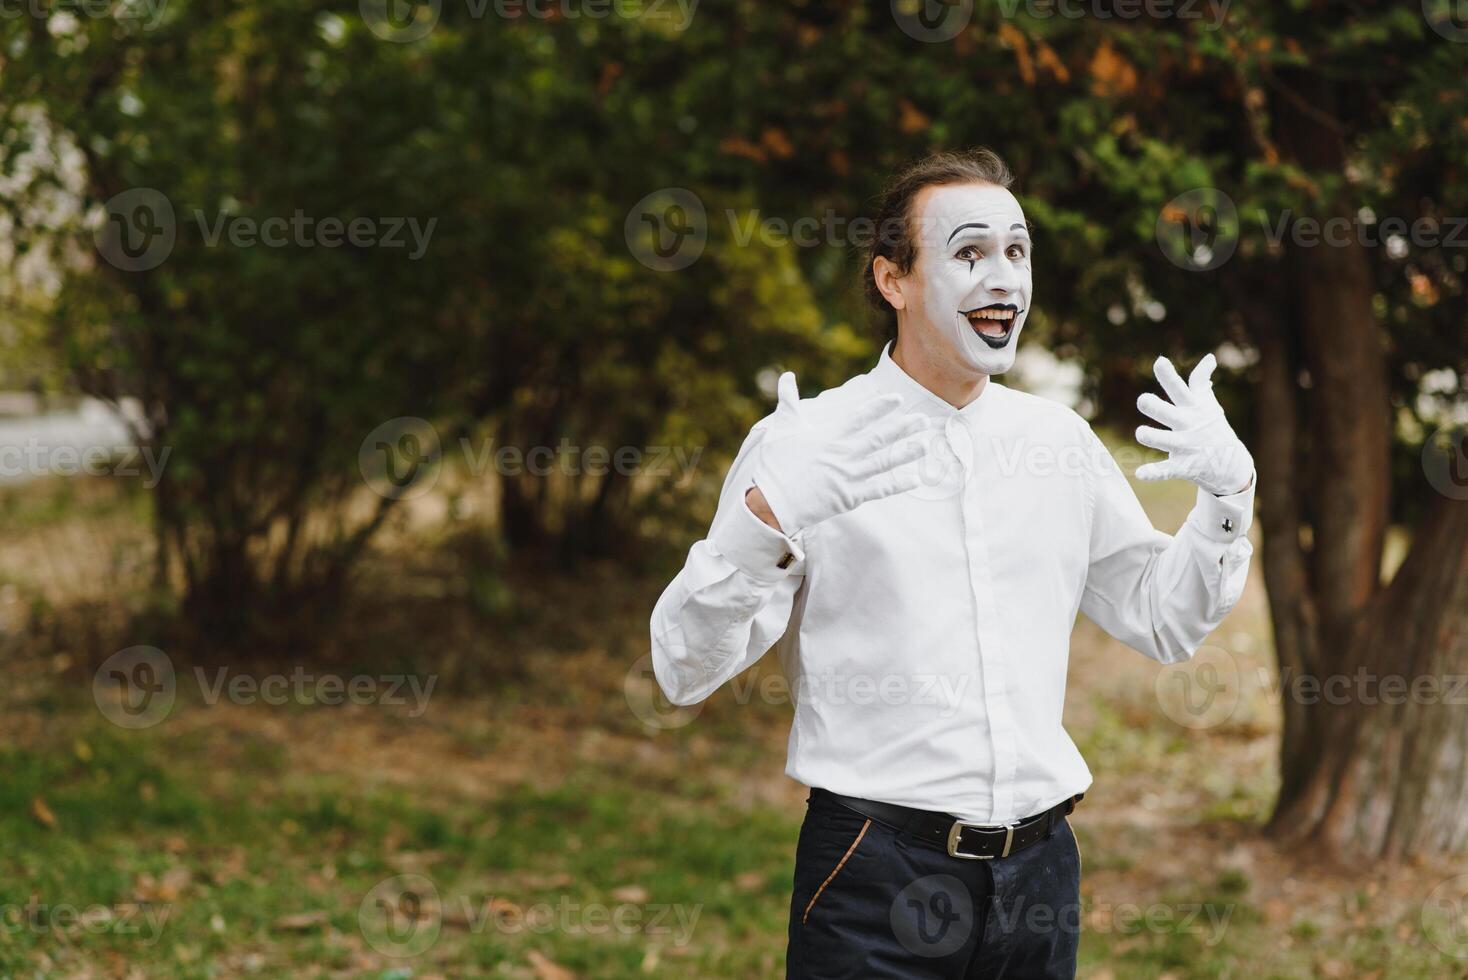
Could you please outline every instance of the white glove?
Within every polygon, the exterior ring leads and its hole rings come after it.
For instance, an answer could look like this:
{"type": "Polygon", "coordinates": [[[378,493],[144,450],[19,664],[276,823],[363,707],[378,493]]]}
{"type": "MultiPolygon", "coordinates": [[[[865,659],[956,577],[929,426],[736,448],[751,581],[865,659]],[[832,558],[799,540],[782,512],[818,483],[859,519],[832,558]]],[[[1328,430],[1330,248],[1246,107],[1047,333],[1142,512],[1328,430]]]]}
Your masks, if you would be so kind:
{"type": "Polygon", "coordinates": [[[927,449],[921,434],[930,429],[927,419],[919,414],[897,411],[903,399],[893,392],[870,400],[845,417],[818,424],[807,419],[801,409],[794,373],[786,372],[777,380],[778,405],[754,470],[754,483],[760,490],[784,533],[791,535],[873,500],[905,492],[921,483],[921,458],[927,449]]]}
{"type": "Polygon", "coordinates": [[[1147,392],[1138,398],[1137,406],[1145,415],[1171,428],[1141,426],[1136,431],[1136,440],[1143,445],[1167,452],[1169,459],[1145,464],[1137,468],[1136,475],[1139,480],[1152,481],[1179,478],[1186,479],[1219,496],[1241,492],[1249,486],[1253,478],[1254,464],[1250,453],[1231,428],[1213,391],[1210,377],[1216,366],[1215,356],[1209,352],[1198,364],[1185,384],[1167,357],[1159,357],[1154,364],[1154,373],[1172,403],[1147,392]]]}

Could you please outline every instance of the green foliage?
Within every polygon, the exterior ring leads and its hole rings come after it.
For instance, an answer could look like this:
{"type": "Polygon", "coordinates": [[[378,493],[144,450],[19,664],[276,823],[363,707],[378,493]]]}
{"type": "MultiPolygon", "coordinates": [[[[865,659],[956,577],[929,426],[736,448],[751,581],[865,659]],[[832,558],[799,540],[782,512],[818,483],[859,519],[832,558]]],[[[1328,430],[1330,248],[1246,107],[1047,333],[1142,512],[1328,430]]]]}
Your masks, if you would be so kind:
{"type": "MultiPolygon", "coordinates": [[[[65,278],[38,307],[34,288],[16,308],[49,324],[48,350],[88,392],[143,400],[151,441],[173,451],[156,516],[200,621],[251,632],[314,597],[329,605],[391,503],[365,493],[355,461],[365,435],[400,415],[431,419],[447,444],[473,430],[507,445],[683,446],[725,456],[770,402],[755,382],[770,367],[794,367],[811,390],[838,381],[876,352],[856,288],[858,241],[841,229],[803,245],[741,234],[762,219],[860,218],[884,176],[907,159],[935,149],[987,143],[1011,160],[1037,237],[1037,290],[1045,341],[1059,356],[1083,358],[1105,411],[1119,412],[1155,353],[1194,354],[1230,340],[1247,383],[1256,354],[1245,298],[1286,260],[1267,232],[1278,216],[1367,209],[1379,216],[1446,218],[1468,212],[1468,98],[1461,84],[1468,48],[1437,36],[1417,13],[1389,3],[1317,6],[1236,2],[1195,19],[1057,16],[1053,5],[983,3],[951,43],[920,44],[899,31],[888,4],[700,5],[686,27],[668,16],[504,17],[448,2],[424,39],[398,44],[377,38],[355,4],[262,0],[224,12],[197,2],[168,3],[153,20],[32,13],[0,22],[0,186],[19,252],[48,255],[65,278]],[[1227,192],[1241,215],[1238,256],[1218,271],[1184,272],[1163,257],[1154,236],[1159,209],[1177,194],[1203,185],[1227,192]],[[432,230],[421,258],[405,248],[209,244],[217,223],[296,215],[317,220],[412,218],[432,230]],[[90,235],[105,201],[133,187],[159,190],[175,209],[177,244],[157,269],[127,273],[98,260],[90,235]],[[682,272],[655,272],[635,259],[623,221],[644,194],[669,186],[691,189],[707,209],[709,234],[703,257],[682,272]],[[1278,151],[1274,116],[1310,76],[1335,86],[1349,163],[1342,172],[1305,169],[1278,151]]],[[[624,543],[628,528],[664,527],[688,488],[617,473],[506,477],[501,520],[512,548],[574,560],[624,543]]],[[[1465,256],[1449,247],[1410,244],[1405,252],[1369,249],[1379,319],[1389,333],[1395,396],[1409,420],[1440,407],[1415,398],[1425,372],[1463,366],[1465,256]]]]}
{"type": "MultiPolygon", "coordinates": [[[[754,374],[778,356],[823,363],[819,376],[834,381],[851,346],[839,331],[833,347],[791,257],[765,248],[737,248],[717,236],[691,273],[660,274],[635,261],[623,236],[627,189],[641,186],[648,149],[626,141],[618,158],[604,139],[614,131],[596,105],[603,75],[592,50],[598,28],[445,21],[423,45],[385,43],[335,4],[258,3],[224,17],[201,3],[169,4],[156,25],[99,17],[7,18],[0,27],[6,83],[0,102],[0,165],[20,246],[47,254],[65,278],[43,309],[54,349],[85,390],[110,399],[139,398],[146,414],[140,437],[172,454],[154,507],[165,554],[186,581],[186,611],[217,638],[294,642],[335,604],[359,551],[395,503],[366,492],[356,462],[364,437],[382,422],[405,415],[432,420],[446,445],[478,423],[521,451],[560,442],[642,449],[671,439],[726,448],[762,411],[754,374]],[[90,239],[108,199],[140,188],[163,195],[172,210],[176,242],[156,269],[124,270],[100,258],[90,239]],[[312,230],[277,247],[231,238],[236,227],[299,216],[311,222],[416,221],[427,239],[398,248],[324,245],[312,230]],[[61,187],[74,208],[44,208],[61,187]]],[[[538,486],[509,486],[504,521],[517,545],[560,536],[567,559],[603,547],[648,491],[618,472],[599,478],[525,478],[538,486]]],[[[677,40],[634,25],[626,43],[674,51],[677,40]]],[[[661,125],[635,98],[624,109],[644,122],[626,139],[661,125]]]]}

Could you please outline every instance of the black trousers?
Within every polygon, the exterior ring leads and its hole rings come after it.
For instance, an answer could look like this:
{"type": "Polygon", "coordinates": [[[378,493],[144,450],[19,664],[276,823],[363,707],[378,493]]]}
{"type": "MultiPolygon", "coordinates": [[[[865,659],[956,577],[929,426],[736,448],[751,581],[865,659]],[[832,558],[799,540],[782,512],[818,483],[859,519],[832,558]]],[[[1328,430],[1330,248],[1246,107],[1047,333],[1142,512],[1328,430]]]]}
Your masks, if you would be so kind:
{"type": "Polygon", "coordinates": [[[820,790],[813,790],[799,838],[789,928],[786,978],[896,978],[1040,980],[1074,979],[1080,931],[1080,856],[1072,830],[1065,819],[1055,825],[1053,836],[1009,857],[992,860],[963,860],[899,834],[844,807],[820,790]]]}

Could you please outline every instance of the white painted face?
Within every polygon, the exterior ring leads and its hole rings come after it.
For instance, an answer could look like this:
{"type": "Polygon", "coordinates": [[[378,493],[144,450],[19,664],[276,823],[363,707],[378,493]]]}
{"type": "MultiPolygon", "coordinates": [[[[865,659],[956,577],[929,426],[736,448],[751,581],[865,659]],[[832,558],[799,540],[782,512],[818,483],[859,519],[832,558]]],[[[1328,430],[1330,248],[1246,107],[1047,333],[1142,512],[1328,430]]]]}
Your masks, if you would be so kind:
{"type": "Polygon", "coordinates": [[[971,369],[988,376],[1003,373],[1012,367],[1021,330],[1030,309],[1032,291],[1031,244],[1022,210],[1013,193],[989,183],[933,186],[922,193],[925,198],[917,225],[918,249],[913,271],[918,277],[921,295],[918,312],[952,347],[957,357],[971,369]]]}

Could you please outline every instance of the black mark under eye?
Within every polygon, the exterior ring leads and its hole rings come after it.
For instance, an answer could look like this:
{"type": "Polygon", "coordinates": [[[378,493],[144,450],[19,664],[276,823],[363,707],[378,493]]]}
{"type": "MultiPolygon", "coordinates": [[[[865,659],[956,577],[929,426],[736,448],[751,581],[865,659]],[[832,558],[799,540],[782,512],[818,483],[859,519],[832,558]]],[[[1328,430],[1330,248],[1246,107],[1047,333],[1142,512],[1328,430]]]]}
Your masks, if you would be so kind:
{"type": "Polygon", "coordinates": [[[978,259],[981,255],[975,246],[969,245],[960,250],[955,257],[968,262],[971,272],[978,259]]]}

